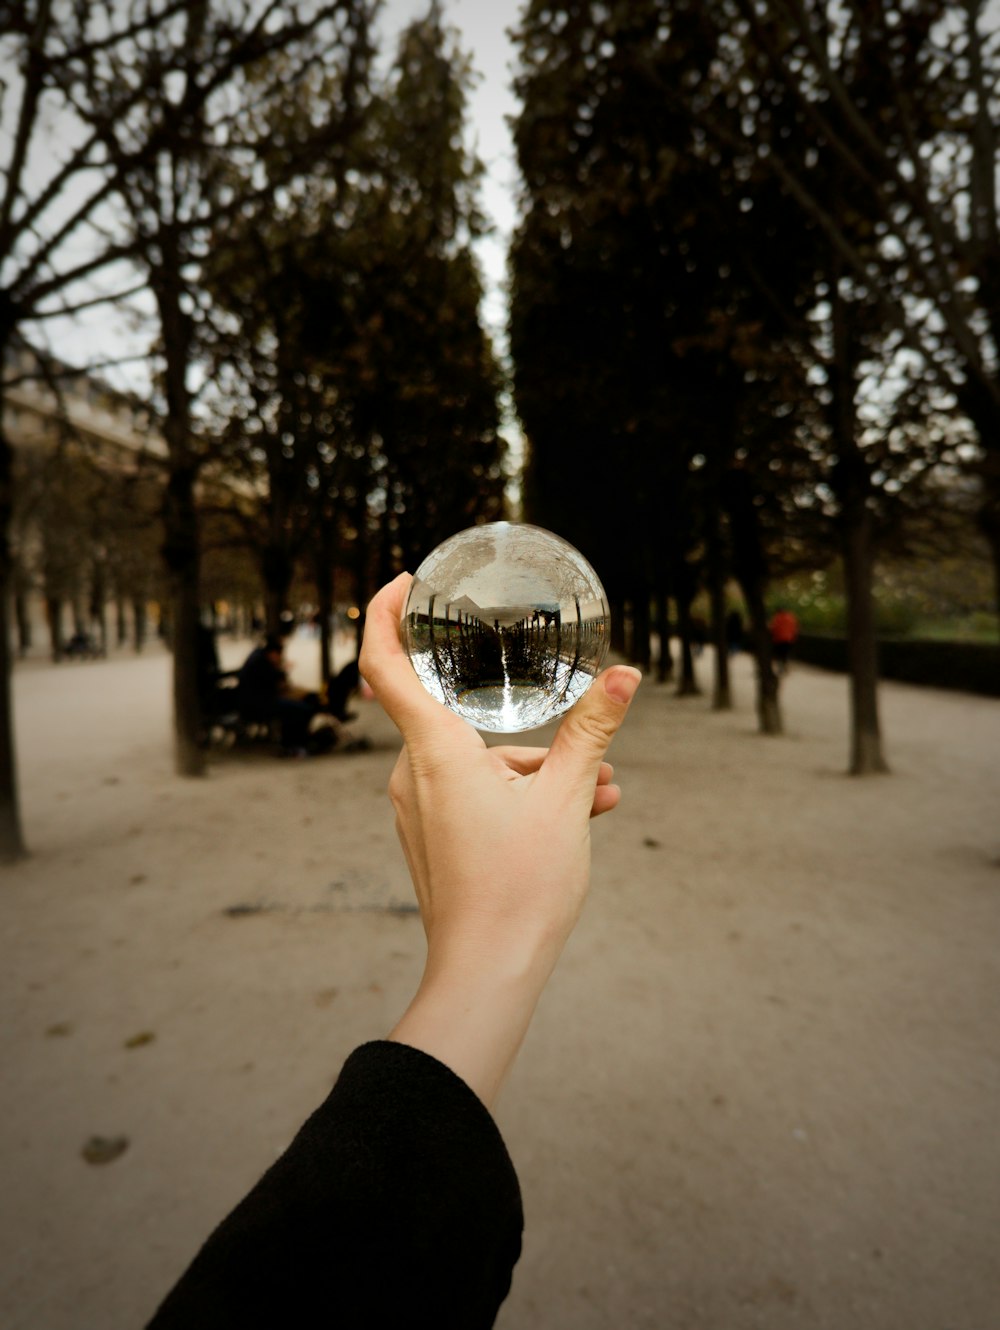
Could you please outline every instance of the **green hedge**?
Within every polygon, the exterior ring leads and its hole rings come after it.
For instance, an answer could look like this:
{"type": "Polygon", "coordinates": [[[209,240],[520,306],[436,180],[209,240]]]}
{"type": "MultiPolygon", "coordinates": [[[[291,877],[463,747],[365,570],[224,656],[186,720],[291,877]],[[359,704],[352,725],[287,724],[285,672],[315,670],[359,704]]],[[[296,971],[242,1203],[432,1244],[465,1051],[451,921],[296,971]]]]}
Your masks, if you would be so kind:
{"type": "MultiPolygon", "coordinates": [[[[885,679],[933,687],[953,689],[988,696],[1000,696],[1000,646],[985,644],[912,639],[886,639],[878,642],[879,674],[885,679]]],[[[845,638],[814,634],[801,634],[793,652],[799,660],[824,668],[844,672],[847,668],[847,646],[845,638]]]]}

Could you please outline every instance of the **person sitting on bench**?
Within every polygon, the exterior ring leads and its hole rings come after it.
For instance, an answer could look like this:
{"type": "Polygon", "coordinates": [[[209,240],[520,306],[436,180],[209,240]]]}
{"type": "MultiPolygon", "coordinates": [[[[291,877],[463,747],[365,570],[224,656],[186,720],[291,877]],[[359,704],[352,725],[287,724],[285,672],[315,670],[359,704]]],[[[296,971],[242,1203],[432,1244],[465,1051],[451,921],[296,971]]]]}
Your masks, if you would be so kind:
{"type": "Polygon", "coordinates": [[[316,693],[297,688],[290,684],[283,654],[283,645],[280,637],[271,635],[250,654],[238,672],[237,703],[242,718],[246,723],[268,726],[274,721],[278,722],[282,750],[288,754],[303,755],[307,752],[311,722],[320,709],[319,699],[316,693]]]}

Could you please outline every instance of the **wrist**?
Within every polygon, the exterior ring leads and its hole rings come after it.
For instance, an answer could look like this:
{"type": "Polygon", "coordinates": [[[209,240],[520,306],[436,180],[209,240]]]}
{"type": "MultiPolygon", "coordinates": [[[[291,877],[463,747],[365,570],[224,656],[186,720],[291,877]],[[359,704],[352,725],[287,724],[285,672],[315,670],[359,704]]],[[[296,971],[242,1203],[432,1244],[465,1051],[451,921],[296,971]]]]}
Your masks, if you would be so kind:
{"type": "Polygon", "coordinates": [[[504,946],[487,955],[475,948],[456,955],[431,949],[422,982],[407,1011],[388,1036],[390,1040],[409,1044],[445,1063],[468,1084],[488,1108],[492,1106],[521,1045],[555,959],[533,948],[512,949],[504,946]]]}

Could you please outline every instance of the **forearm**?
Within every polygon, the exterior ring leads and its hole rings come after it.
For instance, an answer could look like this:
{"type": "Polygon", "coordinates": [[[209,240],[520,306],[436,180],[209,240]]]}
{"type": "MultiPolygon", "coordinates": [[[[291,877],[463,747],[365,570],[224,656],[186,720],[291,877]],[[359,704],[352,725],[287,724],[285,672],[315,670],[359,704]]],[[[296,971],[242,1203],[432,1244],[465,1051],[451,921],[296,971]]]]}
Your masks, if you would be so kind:
{"type": "Polygon", "coordinates": [[[488,1108],[492,1107],[525,1036],[539,998],[555,963],[559,951],[551,946],[523,944],[519,946],[471,949],[460,956],[429,956],[422,982],[408,1009],[389,1035],[389,1039],[421,1050],[445,1064],[465,1082],[488,1108]]]}
{"type": "Polygon", "coordinates": [[[363,1046],[349,1058],[330,1097],[301,1129],[292,1145],[215,1232],[157,1313],[149,1330],[272,1330],[278,1326],[337,1326],[392,1330],[408,1324],[434,1325],[436,1330],[483,1330],[492,1325],[519,1253],[522,1218],[517,1177],[494,1123],[474,1094],[448,1069],[416,1050],[388,1042],[363,1046]]]}

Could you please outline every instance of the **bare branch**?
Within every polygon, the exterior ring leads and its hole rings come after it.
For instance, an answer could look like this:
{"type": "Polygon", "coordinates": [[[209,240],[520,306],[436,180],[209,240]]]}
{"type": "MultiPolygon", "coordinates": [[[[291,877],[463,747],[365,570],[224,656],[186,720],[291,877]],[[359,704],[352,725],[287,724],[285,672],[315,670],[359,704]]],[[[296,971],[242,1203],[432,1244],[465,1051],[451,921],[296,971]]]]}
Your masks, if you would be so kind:
{"type": "Polygon", "coordinates": [[[22,308],[30,308],[44,301],[47,297],[67,288],[111,263],[122,260],[136,260],[140,254],[139,248],[136,242],[130,241],[121,245],[112,247],[99,254],[79,263],[74,267],[54,274],[46,280],[41,280],[20,297],[22,308]]]}
{"type": "Polygon", "coordinates": [[[86,310],[103,305],[120,303],[149,289],[148,281],[142,281],[134,286],[118,292],[96,296],[70,304],[65,304],[55,309],[45,310],[34,310],[26,317],[26,321],[34,323],[53,318],[74,316],[86,310]]]}
{"type": "Polygon", "coordinates": [[[37,123],[37,114],[44,87],[44,62],[40,53],[49,25],[51,0],[40,0],[35,30],[27,54],[23,94],[19,110],[10,165],[6,174],[6,186],[0,206],[0,255],[8,254],[11,247],[10,221],[15,203],[20,194],[29,145],[37,123]]]}
{"type": "Polygon", "coordinates": [[[106,37],[94,39],[52,55],[53,65],[79,60],[112,49],[124,42],[157,30],[167,21],[187,8],[190,0],[174,0],[158,12],[150,13],[125,27],[109,33],[106,37]]]}

